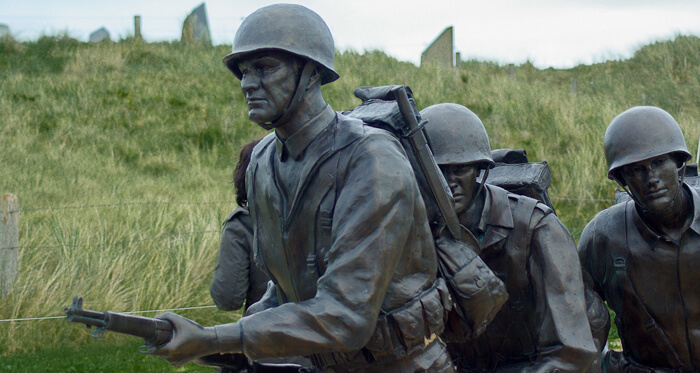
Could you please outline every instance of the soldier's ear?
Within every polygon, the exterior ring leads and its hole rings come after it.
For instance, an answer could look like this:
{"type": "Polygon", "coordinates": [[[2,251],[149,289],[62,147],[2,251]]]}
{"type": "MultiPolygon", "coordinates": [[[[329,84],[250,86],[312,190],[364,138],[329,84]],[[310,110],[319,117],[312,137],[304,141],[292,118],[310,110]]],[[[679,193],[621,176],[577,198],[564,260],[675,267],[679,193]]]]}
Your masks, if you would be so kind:
{"type": "Polygon", "coordinates": [[[676,163],[677,167],[679,170],[683,168],[686,164],[686,162],[684,158],[680,155],[677,153],[673,153],[672,155],[671,153],[671,157],[676,163]]]}
{"type": "Polygon", "coordinates": [[[627,182],[624,178],[624,171],[622,170],[615,170],[613,173],[613,180],[619,184],[623,189],[627,186],[627,182]]]}
{"type": "Polygon", "coordinates": [[[320,85],[321,73],[321,68],[317,65],[316,65],[312,74],[309,79],[309,82],[307,86],[307,90],[311,88],[316,84],[319,83],[320,85]]]}

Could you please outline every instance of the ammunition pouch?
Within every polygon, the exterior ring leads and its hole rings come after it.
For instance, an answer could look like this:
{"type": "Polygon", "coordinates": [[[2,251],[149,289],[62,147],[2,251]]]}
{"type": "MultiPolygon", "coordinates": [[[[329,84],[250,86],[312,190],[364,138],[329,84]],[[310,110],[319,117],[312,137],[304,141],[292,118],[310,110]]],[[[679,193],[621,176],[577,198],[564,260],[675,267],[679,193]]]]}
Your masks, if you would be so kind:
{"type": "Polygon", "coordinates": [[[362,349],[346,353],[327,353],[314,355],[310,357],[315,366],[324,370],[329,367],[338,366],[332,371],[363,371],[375,364],[380,364],[398,360],[422,351],[438,339],[439,335],[443,332],[447,313],[453,308],[448,289],[443,279],[438,278],[431,287],[401,307],[380,315],[377,321],[376,328],[369,341],[362,349]]]}
{"type": "MultiPolygon", "coordinates": [[[[438,253],[440,273],[445,280],[451,293],[454,306],[449,315],[445,331],[441,337],[447,342],[460,342],[471,341],[486,330],[508,298],[505,285],[491,270],[476,253],[471,247],[453,239],[440,236],[435,241],[436,249],[438,253]]],[[[473,247],[479,248],[476,242],[473,247]]]]}
{"type": "Polygon", "coordinates": [[[670,368],[654,368],[642,365],[635,362],[630,359],[622,352],[609,350],[603,359],[602,368],[602,372],[607,373],[674,373],[681,372],[681,370],[670,368]]]}

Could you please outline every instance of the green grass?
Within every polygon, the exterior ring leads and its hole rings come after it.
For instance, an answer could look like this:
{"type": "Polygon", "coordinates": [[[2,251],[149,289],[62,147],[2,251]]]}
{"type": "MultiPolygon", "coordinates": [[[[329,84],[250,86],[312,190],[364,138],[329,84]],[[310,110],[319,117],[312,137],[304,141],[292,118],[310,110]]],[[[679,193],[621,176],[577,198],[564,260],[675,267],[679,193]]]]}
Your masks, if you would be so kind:
{"type": "Polygon", "coordinates": [[[199,366],[191,363],[179,368],[173,367],[166,362],[158,358],[138,353],[139,343],[127,342],[121,344],[109,343],[99,343],[103,341],[89,341],[79,349],[54,347],[45,349],[34,353],[24,353],[0,358],[0,371],[17,373],[26,372],[48,372],[87,373],[97,372],[106,373],[135,372],[150,373],[179,372],[185,373],[215,373],[213,368],[199,366]]]}
{"type": "MultiPolygon", "coordinates": [[[[20,272],[13,291],[0,302],[0,319],[58,316],[76,294],[84,297],[86,309],[128,311],[211,305],[208,288],[216,257],[221,220],[235,207],[230,176],[241,144],[266,133],[248,121],[239,83],[220,63],[230,47],[127,41],[87,45],[62,34],[20,43],[8,38],[0,41],[0,192],[18,195],[20,206],[20,272]]],[[[335,63],[341,79],[323,88],[324,97],[337,110],[348,110],[360,103],[351,93],[356,86],[403,84],[411,86],[420,109],[439,102],[457,102],[470,108],[482,118],[491,138],[492,148],[525,148],[531,161],[549,161],[553,175],[550,192],[560,217],[577,240],[585,224],[613,198],[615,185],[607,180],[602,149],[603,131],[615,116],[633,105],[658,105],[673,114],[683,128],[690,151],[695,155],[700,126],[700,39],[689,35],[641,48],[631,59],[561,70],[538,70],[528,63],[516,67],[511,78],[508,67],[481,61],[464,61],[458,69],[421,68],[392,58],[379,51],[338,53],[335,63]]],[[[57,371],[97,370],[81,351],[116,352],[125,358],[113,371],[130,371],[130,363],[149,371],[127,338],[107,344],[91,340],[80,326],[48,321],[0,322],[0,372],[3,364],[27,364],[29,356],[68,356],[57,371]]],[[[206,325],[234,320],[239,316],[209,309],[182,313],[206,325]]]]}

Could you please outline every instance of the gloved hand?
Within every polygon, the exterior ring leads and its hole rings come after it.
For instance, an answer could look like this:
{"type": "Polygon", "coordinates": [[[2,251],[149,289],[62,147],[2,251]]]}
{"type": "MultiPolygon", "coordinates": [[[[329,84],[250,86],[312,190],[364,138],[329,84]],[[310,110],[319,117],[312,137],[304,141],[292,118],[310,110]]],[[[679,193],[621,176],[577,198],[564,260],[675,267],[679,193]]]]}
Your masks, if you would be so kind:
{"type": "Polygon", "coordinates": [[[180,366],[204,356],[219,353],[219,349],[216,331],[214,327],[204,327],[193,321],[171,312],[167,312],[155,318],[167,320],[173,324],[173,335],[170,341],[163,345],[152,347],[149,351],[150,354],[157,356],[165,360],[172,365],[176,366],[180,366]]]}

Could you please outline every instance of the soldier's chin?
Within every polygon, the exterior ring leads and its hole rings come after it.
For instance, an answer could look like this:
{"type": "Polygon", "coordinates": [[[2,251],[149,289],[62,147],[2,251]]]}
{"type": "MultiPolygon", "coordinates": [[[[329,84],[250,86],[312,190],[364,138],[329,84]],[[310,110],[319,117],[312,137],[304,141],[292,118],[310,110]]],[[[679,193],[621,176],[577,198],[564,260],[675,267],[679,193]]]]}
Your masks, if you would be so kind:
{"type": "Polygon", "coordinates": [[[665,210],[671,205],[672,201],[670,198],[657,198],[655,199],[645,199],[641,200],[641,204],[643,209],[650,212],[660,212],[665,210]]]}
{"type": "Polygon", "coordinates": [[[270,130],[274,128],[276,126],[272,123],[257,123],[260,127],[266,130],[270,130]]]}
{"type": "Polygon", "coordinates": [[[267,118],[261,118],[253,113],[249,113],[249,120],[254,123],[255,123],[261,127],[266,130],[270,130],[274,128],[275,126],[274,124],[270,122],[265,120],[267,118]]]}

